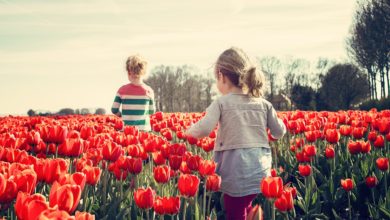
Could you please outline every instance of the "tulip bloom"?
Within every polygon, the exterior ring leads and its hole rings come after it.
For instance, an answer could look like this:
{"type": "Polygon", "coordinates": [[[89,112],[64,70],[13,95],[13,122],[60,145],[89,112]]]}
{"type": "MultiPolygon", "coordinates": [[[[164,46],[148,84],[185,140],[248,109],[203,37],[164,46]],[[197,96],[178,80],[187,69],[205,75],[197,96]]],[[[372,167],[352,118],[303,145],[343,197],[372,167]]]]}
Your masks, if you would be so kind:
{"type": "Polygon", "coordinates": [[[114,142],[108,142],[104,144],[103,145],[102,151],[103,157],[103,159],[110,161],[116,161],[120,156],[124,154],[124,151],[121,146],[117,144],[114,142]]]}
{"type": "Polygon", "coordinates": [[[202,160],[202,157],[198,155],[192,155],[194,156],[190,156],[187,160],[187,162],[188,168],[192,170],[193,171],[198,171],[199,169],[199,165],[202,160]]]}
{"type": "Polygon", "coordinates": [[[181,194],[182,195],[188,197],[193,197],[197,193],[199,186],[200,181],[198,177],[194,175],[190,174],[184,174],[180,176],[178,182],[178,187],[181,194]]]}
{"type": "Polygon", "coordinates": [[[19,192],[17,196],[16,202],[15,205],[15,211],[18,218],[18,219],[23,220],[36,220],[41,213],[45,210],[49,208],[49,206],[44,196],[40,194],[29,195],[29,194],[23,192],[19,192]]]}
{"type": "Polygon", "coordinates": [[[335,157],[335,151],[333,147],[332,146],[328,146],[325,150],[325,155],[327,159],[331,159],[335,157]]]}
{"type": "Polygon", "coordinates": [[[375,140],[374,142],[374,146],[377,148],[383,148],[384,146],[384,137],[382,135],[378,135],[375,140]]]}
{"type": "Polygon", "coordinates": [[[96,185],[100,179],[101,174],[102,172],[100,168],[98,167],[86,166],[82,171],[86,176],[86,183],[90,185],[96,185]]]}
{"type": "Polygon", "coordinates": [[[341,179],[341,185],[344,190],[347,191],[347,192],[352,190],[354,186],[354,184],[352,180],[353,179],[348,178],[346,179],[341,179]]]}
{"type": "Polygon", "coordinates": [[[216,192],[219,191],[221,184],[221,177],[216,174],[211,175],[207,176],[206,183],[206,190],[208,191],[212,191],[216,192]]]}
{"type": "Polygon", "coordinates": [[[278,210],[282,212],[287,211],[288,211],[294,208],[293,196],[292,195],[291,191],[283,191],[282,195],[280,197],[275,200],[275,206],[278,210]]]}
{"type": "Polygon", "coordinates": [[[279,177],[265,177],[261,182],[261,191],[264,196],[269,199],[270,198],[277,198],[281,196],[283,191],[283,182],[281,178],[279,177]]]}
{"type": "Polygon", "coordinates": [[[359,139],[363,138],[364,134],[366,130],[366,128],[364,127],[354,127],[352,130],[352,135],[355,139],[359,139]]]}
{"type": "Polygon", "coordinates": [[[305,177],[310,175],[311,173],[311,166],[309,165],[299,165],[298,168],[300,175],[305,177]]]}
{"type": "Polygon", "coordinates": [[[66,220],[74,220],[74,217],[69,215],[69,213],[63,210],[61,210],[57,208],[49,208],[45,210],[39,215],[38,220],[59,220],[57,219],[66,220]]]}
{"type": "Polygon", "coordinates": [[[390,159],[386,158],[381,157],[383,158],[379,158],[376,160],[376,164],[379,170],[384,171],[388,170],[389,166],[389,160],[390,159]]]}
{"type": "Polygon", "coordinates": [[[340,138],[339,131],[338,133],[337,129],[327,129],[325,133],[325,138],[329,143],[334,144],[338,143],[338,142],[340,138]]]}
{"type": "Polygon", "coordinates": [[[211,175],[215,173],[216,165],[217,164],[213,161],[209,160],[201,160],[200,164],[199,165],[199,172],[202,177],[209,175],[211,175]]]}
{"type": "Polygon", "coordinates": [[[170,155],[169,158],[169,164],[172,169],[176,171],[177,170],[180,168],[182,161],[183,157],[178,155],[170,155]]]}
{"type": "Polygon", "coordinates": [[[374,176],[368,176],[365,181],[366,185],[370,188],[372,188],[376,186],[378,182],[377,178],[374,176]]]}
{"type": "Polygon", "coordinates": [[[312,157],[316,155],[316,147],[313,145],[305,145],[304,148],[304,150],[306,154],[308,157],[312,157]]]}
{"type": "Polygon", "coordinates": [[[55,207],[53,206],[58,205],[58,209],[66,211],[69,213],[71,213],[76,209],[80,199],[81,195],[81,187],[78,185],[73,185],[69,184],[61,185],[57,182],[54,182],[51,188],[49,197],[49,201],[50,207],[55,207]]]}
{"type": "Polygon", "coordinates": [[[350,136],[350,135],[352,131],[352,127],[348,125],[341,125],[339,129],[339,130],[341,134],[341,135],[346,136],[350,136]]]}
{"type": "Polygon", "coordinates": [[[76,157],[80,156],[83,151],[84,147],[84,143],[82,139],[78,138],[67,138],[69,139],[65,139],[63,143],[58,146],[58,154],[61,155],[71,157],[76,157]]]}
{"type": "Polygon", "coordinates": [[[167,183],[169,181],[170,177],[170,172],[171,170],[169,166],[165,165],[161,165],[154,168],[154,179],[159,183],[167,183]]]}
{"type": "Polygon", "coordinates": [[[306,133],[305,131],[305,136],[307,141],[310,142],[315,142],[317,138],[316,133],[313,131],[307,131],[306,133]]]}
{"type": "Polygon", "coordinates": [[[349,140],[348,145],[348,149],[351,154],[356,154],[360,153],[362,149],[360,148],[362,148],[361,145],[359,141],[355,141],[349,140]]]}
{"type": "Polygon", "coordinates": [[[155,191],[150,187],[149,187],[145,189],[144,188],[140,188],[134,191],[134,200],[137,206],[142,209],[149,209],[153,207],[154,199],[155,195],[155,191]]]}
{"type": "Polygon", "coordinates": [[[157,196],[154,203],[153,207],[155,212],[160,215],[174,215],[179,213],[180,207],[180,197],[161,197],[157,196]]]}

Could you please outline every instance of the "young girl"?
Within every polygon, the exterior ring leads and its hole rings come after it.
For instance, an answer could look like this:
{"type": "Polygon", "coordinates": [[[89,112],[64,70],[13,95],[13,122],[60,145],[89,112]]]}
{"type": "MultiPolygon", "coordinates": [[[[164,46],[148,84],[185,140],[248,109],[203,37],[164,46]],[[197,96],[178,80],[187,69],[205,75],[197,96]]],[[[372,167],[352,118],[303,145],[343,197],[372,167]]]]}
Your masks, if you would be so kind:
{"type": "Polygon", "coordinates": [[[154,113],[155,110],[154,105],[154,92],[150,87],[143,83],[142,78],[146,75],[147,62],[141,56],[137,55],[129,56],[126,62],[126,67],[128,78],[131,83],[124,85],[118,89],[111,111],[118,116],[122,116],[125,125],[135,126],[142,130],[149,131],[151,130],[150,123],[150,115],[154,113]],[[122,104],[122,112],[118,110],[122,104]]]}
{"type": "Polygon", "coordinates": [[[222,96],[216,99],[206,110],[206,115],[198,122],[189,128],[186,134],[197,138],[208,136],[219,122],[219,127],[215,143],[214,154],[214,159],[217,163],[217,173],[222,177],[221,190],[224,195],[224,203],[227,219],[238,220],[245,219],[251,208],[251,202],[260,191],[260,183],[261,179],[269,174],[272,160],[270,147],[268,141],[267,128],[269,128],[271,133],[274,138],[281,138],[286,131],[285,125],[277,116],[276,112],[271,103],[262,98],[262,90],[264,82],[262,74],[257,69],[243,50],[233,47],[223,52],[219,57],[216,63],[215,70],[215,76],[217,80],[217,87],[222,96]]]}

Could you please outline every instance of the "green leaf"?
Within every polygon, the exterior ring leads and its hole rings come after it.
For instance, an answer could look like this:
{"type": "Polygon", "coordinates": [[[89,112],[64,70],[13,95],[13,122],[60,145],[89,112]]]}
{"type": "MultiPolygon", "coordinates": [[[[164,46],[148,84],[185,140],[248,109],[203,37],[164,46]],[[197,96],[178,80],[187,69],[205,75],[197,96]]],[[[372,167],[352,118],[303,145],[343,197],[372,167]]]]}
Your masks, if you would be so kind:
{"type": "Polygon", "coordinates": [[[380,207],[379,208],[379,209],[383,215],[385,215],[387,219],[390,219],[390,210],[386,209],[386,208],[382,206],[380,207]]]}

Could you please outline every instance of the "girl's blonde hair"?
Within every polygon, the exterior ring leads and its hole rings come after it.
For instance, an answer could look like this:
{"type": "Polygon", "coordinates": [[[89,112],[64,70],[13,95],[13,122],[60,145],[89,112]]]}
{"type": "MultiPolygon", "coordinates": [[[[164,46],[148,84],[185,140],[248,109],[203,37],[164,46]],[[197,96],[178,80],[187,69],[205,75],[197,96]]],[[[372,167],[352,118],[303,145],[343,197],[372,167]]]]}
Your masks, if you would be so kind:
{"type": "Polygon", "coordinates": [[[126,62],[126,70],[129,72],[138,76],[144,75],[146,72],[147,65],[147,61],[141,56],[138,54],[130,56],[129,56],[126,62]]]}
{"type": "Polygon", "coordinates": [[[231,82],[236,86],[243,89],[251,97],[259,97],[263,95],[264,76],[262,72],[258,70],[245,52],[239,48],[233,47],[226,50],[218,57],[216,64],[216,73],[221,72],[224,76],[228,77],[231,82]]]}

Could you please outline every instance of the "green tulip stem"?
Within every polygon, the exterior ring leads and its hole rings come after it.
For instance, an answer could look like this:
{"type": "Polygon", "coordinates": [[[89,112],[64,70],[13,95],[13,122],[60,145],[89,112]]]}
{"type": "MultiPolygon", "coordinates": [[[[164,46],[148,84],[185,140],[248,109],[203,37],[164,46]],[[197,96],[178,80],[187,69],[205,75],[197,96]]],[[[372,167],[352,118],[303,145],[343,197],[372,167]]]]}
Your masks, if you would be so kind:
{"type": "Polygon", "coordinates": [[[387,187],[388,189],[387,182],[387,171],[388,170],[384,171],[384,181],[385,193],[384,197],[386,205],[387,203],[387,198],[386,200],[387,196],[387,187]]]}
{"type": "Polygon", "coordinates": [[[183,213],[182,220],[185,220],[186,218],[186,214],[187,202],[186,198],[184,198],[184,202],[183,213]]]}
{"type": "Polygon", "coordinates": [[[207,192],[206,187],[206,176],[205,179],[203,186],[204,187],[203,196],[203,212],[202,210],[203,214],[203,217],[206,218],[206,190],[207,192]]]}
{"type": "Polygon", "coordinates": [[[210,194],[208,199],[208,203],[207,214],[208,212],[211,216],[211,209],[210,211],[211,203],[212,194],[210,194]]]}
{"type": "Polygon", "coordinates": [[[275,220],[275,211],[276,213],[275,206],[275,200],[273,200],[272,203],[272,208],[271,206],[272,212],[272,220],[275,220]]]}
{"type": "Polygon", "coordinates": [[[348,206],[349,220],[353,219],[352,218],[352,212],[351,208],[350,195],[351,192],[350,191],[347,193],[348,197],[348,206]]]}

